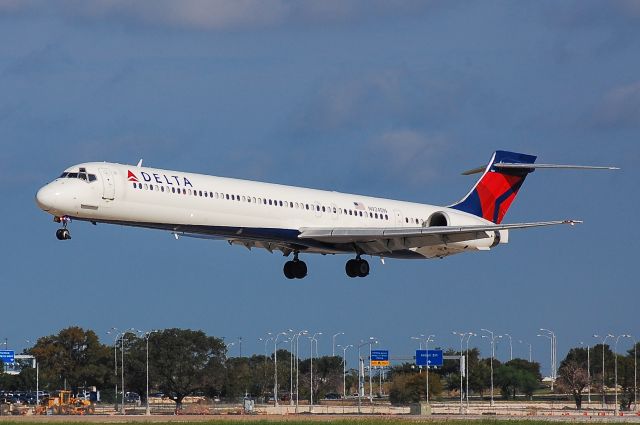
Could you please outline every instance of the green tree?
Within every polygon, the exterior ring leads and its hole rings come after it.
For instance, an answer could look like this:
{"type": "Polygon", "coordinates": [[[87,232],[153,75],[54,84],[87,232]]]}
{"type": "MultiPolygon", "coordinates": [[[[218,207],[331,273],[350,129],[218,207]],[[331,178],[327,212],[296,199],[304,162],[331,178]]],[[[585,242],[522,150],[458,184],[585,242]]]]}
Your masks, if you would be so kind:
{"type": "Polygon", "coordinates": [[[224,385],[226,349],[222,339],[205,335],[203,331],[198,331],[178,329],[166,329],[155,334],[149,339],[151,368],[153,371],[154,385],[167,396],[176,403],[177,408],[181,408],[183,398],[190,395],[197,391],[204,391],[209,394],[219,394],[224,385]]]}
{"type": "Polygon", "coordinates": [[[62,330],[58,334],[39,338],[36,344],[28,352],[36,357],[40,365],[40,380],[43,388],[53,390],[61,388],[70,388],[74,391],[81,387],[91,386],[104,387],[112,380],[112,358],[108,347],[100,343],[96,334],[91,330],[85,330],[79,327],[70,327],[62,330]]]}
{"type": "Polygon", "coordinates": [[[498,367],[495,371],[495,383],[501,390],[502,395],[505,399],[511,396],[514,400],[518,392],[523,393],[531,398],[535,389],[538,388],[542,378],[540,371],[540,364],[536,362],[532,362],[522,359],[514,359],[498,367]]]}

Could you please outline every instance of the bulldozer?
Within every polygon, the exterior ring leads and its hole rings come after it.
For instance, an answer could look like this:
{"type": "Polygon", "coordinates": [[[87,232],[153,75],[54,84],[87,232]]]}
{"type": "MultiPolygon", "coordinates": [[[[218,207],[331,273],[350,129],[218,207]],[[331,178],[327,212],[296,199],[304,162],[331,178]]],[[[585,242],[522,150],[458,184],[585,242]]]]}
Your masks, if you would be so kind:
{"type": "Polygon", "coordinates": [[[84,399],[73,397],[70,390],[58,390],[50,396],[42,400],[41,404],[36,407],[35,414],[44,415],[82,415],[94,413],[95,407],[93,403],[84,399]]]}

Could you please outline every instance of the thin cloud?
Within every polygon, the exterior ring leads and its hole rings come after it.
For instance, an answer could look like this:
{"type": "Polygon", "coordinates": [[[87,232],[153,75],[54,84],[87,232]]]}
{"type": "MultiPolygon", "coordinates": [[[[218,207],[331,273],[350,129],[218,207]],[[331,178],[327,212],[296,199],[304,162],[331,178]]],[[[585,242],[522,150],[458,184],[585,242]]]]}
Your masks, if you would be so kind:
{"type": "Polygon", "coordinates": [[[284,25],[296,25],[346,23],[375,19],[392,19],[396,17],[413,17],[447,4],[441,1],[401,0],[392,1],[374,0],[325,0],[318,2],[290,0],[140,0],[136,1],[120,0],[97,0],[89,2],[82,0],[62,0],[53,4],[35,0],[0,0],[0,14],[8,15],[23,14],[42,14],[57,15],[74,21],[103,22],[112,22],[134,27],[141,26],[213,31],[236,30],[278,27],[284,25]]]}
{"type": "Polygon", "coordinates": [[[373,155],[368,162],[374,161],[380,165],[379,169],[386,169],[391,173],[392,177],[411,184],[419,185],[433,179],[437,174],[436,165],[440,157],[447,148],[449,142],[444,135],[429,135],[413,129],[401,129],[385,132],[376,137],[371,141],[369,150],[373,155]]]}
{"type": "Polygon", "coordinates": [[[640,80],[630,84],[616,87],[610,90],[603,96],[601,104],[596,110],[594,114],[594,119],[596,126],[607,128],[617,127],[632,128],[640,127],[640,80]]]}

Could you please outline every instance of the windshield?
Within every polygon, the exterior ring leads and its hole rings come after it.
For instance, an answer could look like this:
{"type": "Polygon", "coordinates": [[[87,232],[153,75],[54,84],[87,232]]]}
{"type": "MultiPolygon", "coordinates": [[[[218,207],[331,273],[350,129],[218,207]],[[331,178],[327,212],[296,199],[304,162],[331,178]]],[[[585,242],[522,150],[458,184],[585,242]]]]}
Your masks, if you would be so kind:
{"type": "Polygon", "coordinates": [[[59,177],[59,178],[63,178],[78,179],[83,180],[87,182],[93,182],[97,180],[97,178],[95,174],[88,173],[85,168],[81,168],[80,167],[79,172],[63,172],[59,177]]]}

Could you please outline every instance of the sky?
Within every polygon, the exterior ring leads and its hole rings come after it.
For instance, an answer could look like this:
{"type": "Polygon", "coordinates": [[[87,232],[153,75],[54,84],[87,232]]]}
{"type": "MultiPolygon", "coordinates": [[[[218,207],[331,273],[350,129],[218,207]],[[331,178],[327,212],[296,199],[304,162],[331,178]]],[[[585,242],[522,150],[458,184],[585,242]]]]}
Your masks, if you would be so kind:
{"type": "MultiPolygon", "coordinates": [[[[36,338],[73,325],[94,329],[105,343],[112,343],[110,327],[148,329],[176,327],[198,329],[230,341],[243,337],[243,354],[265,352],[260,338],[290,329],[320,332],[319,354],[331,354],[333,334],[338,344],[357,344],[373,335],[392,357],[410,357],[418,345],[410,336],[435,334],[435,347],[460,347],[452,331],[480,333],[481,328],[512,336],[514,356],[527,357],[529,342],[546,375],[549,370],[549,339],[536,336],[541,328],[553,329],[558,339],[558,359],[578,343],[595,344],[594,333],[631,334],[640,339],[637,311],[639,294],[636,267],[640,233],[634,224],[638,207],[640,111],[640,3],[633,1],[511,1],[249,0],[32,1],[0,0],[0,213],[9,220],[3,227],[0,255],[0,338],[19,351],[36,338]],[[445,205],[461,199],[475,180],[459,173],[485,163],[497,148],[538,155],[538,162],[621,166],[618,172],[536,171],[525,183],[504,222],[517,222],[572,218],[585,220],[580,226],[511,231],[509,244],[484,252],[428,261],[371,259],[372,271],[366,279],[349,279],[343,271],[347,256],[303,256],[310,270],[307,279],[289,281],[282,276],[283,256],[209,240],[175,239],[166,232],[81,223],[71,224],[72,241],[60,242],[55,239],[56,224],[34,204],[35,192],[71,165],[87,161],[107,161],[134,164],[142,157],[148,166],[445,205]]],[[[498,342],[497,359],[508,360],[509,347],[504,338],[498,342]]],[[[488,339],[471,338],[484,355],[490,355],[488,339]]],[[[308,356],[309,340],[301,340],[300,356],[308,356]]],[[[632,344],[621,338],[619,353],[632,344]]],[[[238,355],[238,345],[230,347],[230,355],[238,355]]],[[[348,361],[355,365],[353,348],[348,361]]]]}

